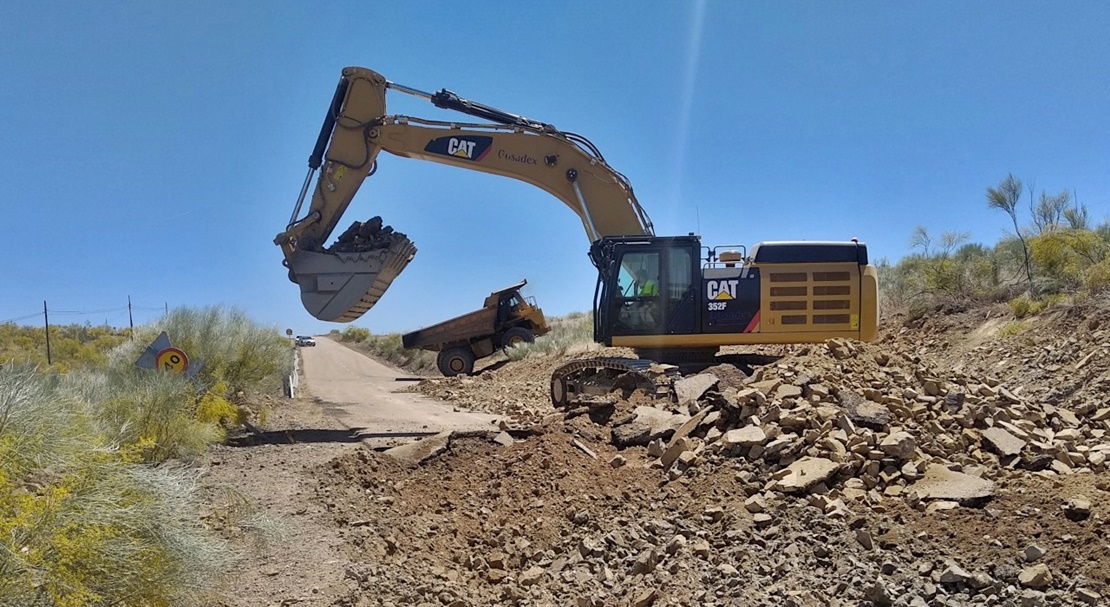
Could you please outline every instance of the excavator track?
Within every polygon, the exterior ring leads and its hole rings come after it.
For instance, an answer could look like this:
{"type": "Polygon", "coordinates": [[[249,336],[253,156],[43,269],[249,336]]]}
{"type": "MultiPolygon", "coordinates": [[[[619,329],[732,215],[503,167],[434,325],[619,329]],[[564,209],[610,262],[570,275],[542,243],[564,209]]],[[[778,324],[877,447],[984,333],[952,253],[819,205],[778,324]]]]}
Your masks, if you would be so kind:
{"type": "Polygon", "coordinates": [[[550,392],[552,403],[557,407],[568,407],[584,396],[604,396],[615,390],[622,390],[626,396],[638,388],[657,398],[670,398],[672,381],[678,376],[677,366],[661,365],[651,360],[613,357],[600,357],[573,360],[555,369],[552,373],[550,392]]]}

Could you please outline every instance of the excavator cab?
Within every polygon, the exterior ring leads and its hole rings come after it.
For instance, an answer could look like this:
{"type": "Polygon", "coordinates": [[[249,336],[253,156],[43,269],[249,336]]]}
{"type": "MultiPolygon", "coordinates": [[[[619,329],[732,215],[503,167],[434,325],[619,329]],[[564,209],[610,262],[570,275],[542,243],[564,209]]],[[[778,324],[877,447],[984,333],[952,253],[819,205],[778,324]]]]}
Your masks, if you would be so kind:
{"type": "Polygon", "coordinates": [[[858,242],[763,242],[752,248],[750,257],[731,249],[719,252],[702,246],[698,235],[678,237],[609,237],[592,246],[591,255],[600,272],[595,304],[595,340],[606,345],[632,347],[645,357],[665,360],[717,351],[720,346],[771,343],[813,343],[836,337],[870,341],[877,335],[878,309],[877,272],[868,264],[866,244],[858,242]]]}

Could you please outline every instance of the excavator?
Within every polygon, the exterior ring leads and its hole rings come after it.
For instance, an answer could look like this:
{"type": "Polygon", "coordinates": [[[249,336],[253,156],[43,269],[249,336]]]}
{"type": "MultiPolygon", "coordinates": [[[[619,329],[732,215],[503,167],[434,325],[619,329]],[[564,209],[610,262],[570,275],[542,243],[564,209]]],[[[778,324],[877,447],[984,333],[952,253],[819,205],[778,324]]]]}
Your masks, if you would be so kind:
{"type": "Polygon", "coordinates": [[[365,67],[344,68],[308,163],[309,169],[286,229],[275,237],[291,280],[299,285],[305,310],[322,321],[354,321],[372,307],[417,253],[414,243],[398,231],[369,238],[370,246],[343,248],[325,245],[364,180],[375,173],[380,152],[518,179],[548,192],[579,217],[590,244],[588,254],[598,273],[593,304],[593,339],[603,345],[632,348],[639,358],[597,357],[570,361],[553,371],[550,390],[553,403],[562,407],[585,395],[603,394],[617,386],[652,388],[652,363],[712,363],[722,346],[766,344],[818,343],[837,337],[871,342],[878,335],[878,271],[868,263],[867,244],[857,241],[768,241],[753,245],[704,246],[698,235],[658,236],[626,177],[610,166],[596,146],[582,135],[464,98],[446,89],[430,93],[393,82],[365,67]],[[386,113],[386,95],[389,90],[424,98],[437,107],[481,119],[477,122],[440,121],[386,113]],[[311,186],[312,192],[308,212],[300,213],[311,186]]]}

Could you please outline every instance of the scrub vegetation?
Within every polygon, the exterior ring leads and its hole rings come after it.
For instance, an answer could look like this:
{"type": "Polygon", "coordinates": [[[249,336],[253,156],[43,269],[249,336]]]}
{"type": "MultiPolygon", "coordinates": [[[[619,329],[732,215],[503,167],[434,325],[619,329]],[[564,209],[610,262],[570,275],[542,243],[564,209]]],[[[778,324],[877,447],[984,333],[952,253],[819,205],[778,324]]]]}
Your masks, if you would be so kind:
{"type": "MultiPolygon", "coordinates": [[[[229,549],[201,526],[194,494],[198,472],[188,465],[188,458],[225,437],[226,430],[256,414],[246,403],[249,392],[271,390],[292,365],[292,346],[273,329],[256,325],[240,312],[220,308],[174,310],[156,324],[136,329],[136,337],[98,355],[103,358],[71,366],[35,367],[36,357],[11,355],[0,363],[0,605],[188,605],[209,603],[214,585],[234,561],[229,549]],[[194,379],[136,367],[135,360],[162,329],[194,362],[204,359],[203,370],[194,379]]],[[[120,334],[109,332],[99,337],[105,345],[120,334]]]]}
{"type": "Polygon", "coordinates": [[[915,228],[910,243],[915,252],[893,265],[880,260],[880,288],[886,305],[907,308],[913,318],[938,310],[956,310],[984,302],[1007,302],[1017,319],[1037,314],[1056,305],[1089,297],[1110,288],[1110,222],[1093,225],[1087,207],[1079,202],[1074,193],[1066,190],[1053,195],[1043,191],[1037,194],[1033,185],[1026,186],[1019,178],[1009,175],[996,186],[987,188],[985,199],[988,206],[1005,214],[1011,227],[1007,235],[992,247],[967,242],[968,233],[950,230],[935,236],[922,226],[915,228]]]}

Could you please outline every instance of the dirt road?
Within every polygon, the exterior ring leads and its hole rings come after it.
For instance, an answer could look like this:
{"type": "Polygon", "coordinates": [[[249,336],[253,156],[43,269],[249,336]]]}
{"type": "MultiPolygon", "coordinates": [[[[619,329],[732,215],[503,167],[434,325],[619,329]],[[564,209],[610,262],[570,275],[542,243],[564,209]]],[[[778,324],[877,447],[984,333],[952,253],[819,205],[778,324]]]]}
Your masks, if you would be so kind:
{"type": "Polygon", "coordinates": [[[302,381],[308,392],[319,400],[326,413],[334,417],[344,426],[356,431],[357,436],[372,447],[381,447],[448,430],[493,430],[501,417],[461,410],[418,394],[396,392],[408,386],[407,376],[368,357],[325,338],[319,338],[316,347],[300,348],[304,365],[302,381]]]}

